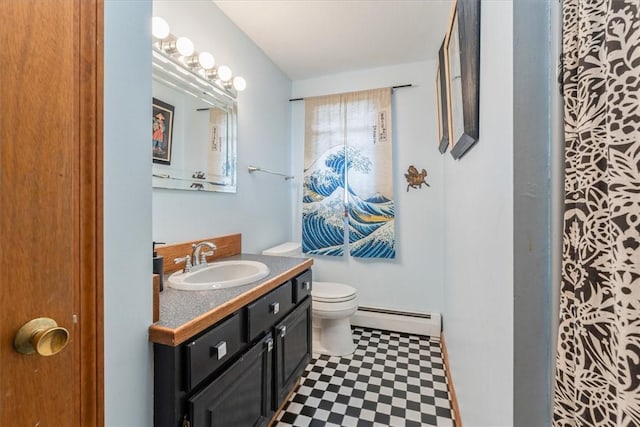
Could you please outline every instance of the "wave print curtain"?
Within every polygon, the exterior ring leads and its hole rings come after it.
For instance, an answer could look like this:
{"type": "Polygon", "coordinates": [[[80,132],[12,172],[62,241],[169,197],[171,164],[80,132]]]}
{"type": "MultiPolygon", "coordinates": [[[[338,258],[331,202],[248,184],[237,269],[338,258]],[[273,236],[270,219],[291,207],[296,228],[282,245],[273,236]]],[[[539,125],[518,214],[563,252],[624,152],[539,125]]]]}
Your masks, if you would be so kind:
{"type": "Polygon", "coordinates": [[[302,244],[304,252],[309,254],[343,256],[346,237],[350,256],[369,258],[395,258],[395,248],[392,155],[391,88],[385,88],[344,94],[310,98],[305,98],[305,146],[303,194],[302,244]]]}
{"type": "Polygon", "coordinates": [[[553,426],[600,426],[605,427],[640,426],[640,17],[638,0],[563,0],[563,72],[565,151],[565,204],[560,319],[556,363],[553,426]]]}

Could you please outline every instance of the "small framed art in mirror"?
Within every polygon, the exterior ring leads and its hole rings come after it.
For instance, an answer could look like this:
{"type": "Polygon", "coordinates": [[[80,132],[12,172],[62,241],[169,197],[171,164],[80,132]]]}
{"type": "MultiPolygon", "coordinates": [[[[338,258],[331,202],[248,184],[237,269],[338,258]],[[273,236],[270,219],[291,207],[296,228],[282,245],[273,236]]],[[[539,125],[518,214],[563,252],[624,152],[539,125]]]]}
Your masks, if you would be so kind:
{"type": "Polygon", "coordinates": [[[158,99],[153,98],[152,111],[152,158],[153,162],[167,165],[171,165],[171,154],[173,130],[173,119],[175,107],[158,99]]]}

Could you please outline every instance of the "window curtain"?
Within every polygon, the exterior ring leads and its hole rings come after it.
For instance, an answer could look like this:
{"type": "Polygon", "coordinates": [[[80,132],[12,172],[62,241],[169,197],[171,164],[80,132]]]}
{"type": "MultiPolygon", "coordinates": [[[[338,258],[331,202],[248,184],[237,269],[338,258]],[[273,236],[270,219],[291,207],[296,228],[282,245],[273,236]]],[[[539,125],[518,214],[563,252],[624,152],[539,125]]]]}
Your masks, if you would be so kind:
{"type": "Polygon", "coordinates": [[[553,416],[554,426],[640,426],[640,21],[638,0],[563,0],[563,74],[565,153],[565,201],[562,278],[553,416]]]}
{"type": "Polygon", "coordinates": [[[326,255],[343,256],[346,238],[351,256],[370,258],[395,258],[395,248],[392,151],[391,88],[380,89],[305,99],[305,146],[303,196],[302,244],[304,253],[326,255]]]}

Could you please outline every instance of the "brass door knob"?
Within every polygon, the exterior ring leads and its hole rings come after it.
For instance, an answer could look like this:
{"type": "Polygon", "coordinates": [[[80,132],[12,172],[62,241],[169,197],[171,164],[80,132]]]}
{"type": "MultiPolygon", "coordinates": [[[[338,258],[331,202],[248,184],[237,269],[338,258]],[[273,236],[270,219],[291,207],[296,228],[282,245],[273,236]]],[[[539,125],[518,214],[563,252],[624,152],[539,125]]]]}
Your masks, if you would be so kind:
{"type": "Polygon", "coordinates": [[[26,354],[30,354],[37,353],[43,356],[50,356],[59,353],[67,344],[69,340],[69,334],[68,330],[62,327],[58,326],[54,320],[49,318],[36,318],[23,325],[18,331],[14,340],[14,347],[19,353],[26,354]]]}

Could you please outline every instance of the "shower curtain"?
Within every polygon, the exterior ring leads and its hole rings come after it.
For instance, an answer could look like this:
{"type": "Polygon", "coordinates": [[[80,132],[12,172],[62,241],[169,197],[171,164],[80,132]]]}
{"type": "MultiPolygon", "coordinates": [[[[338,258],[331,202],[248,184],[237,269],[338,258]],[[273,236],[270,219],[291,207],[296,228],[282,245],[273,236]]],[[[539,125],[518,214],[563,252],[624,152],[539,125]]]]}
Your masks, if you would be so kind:
{"type": "Polygon", "coordinates": [[[371,258],[395,258],[395,234],[394,227],[395,207],[393,199],[391,97],[391,88],[385,88],[305,99],[305,146],[303,196],[302,244],[304,253],[343,256],[345,233],[348,237],[350,255],[356,257],[371,258]]]}
{"type": "Polygon", "coordinates": [[[639,0],[563,0],[563,74],[565,153],[565,201],[562,278],[553,416],[554,426],[640,426],[640,29],[639,0]]]}

